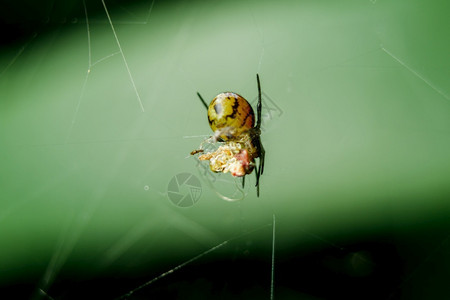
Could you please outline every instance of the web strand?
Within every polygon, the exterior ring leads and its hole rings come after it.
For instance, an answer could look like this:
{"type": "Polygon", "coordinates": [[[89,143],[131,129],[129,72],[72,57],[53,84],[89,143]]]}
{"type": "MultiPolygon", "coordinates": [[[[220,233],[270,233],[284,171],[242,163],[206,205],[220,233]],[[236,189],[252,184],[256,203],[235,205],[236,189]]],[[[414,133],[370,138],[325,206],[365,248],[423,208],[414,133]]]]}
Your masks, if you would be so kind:
{"type": "Polygon", "coordinates": [[[391,57],[399,63],[409,71],[424,82],[431,88],[446,99],[450,101],[450,97],[447,95],[433,84],[423,76],[409,66],[388,50],[382,46],[381,49],[391,57]]]}
{"type": "Polygon", "coordinates": [[[30,40],[23,46],[20,49],[12,59],[0,73],[0,78],[2,77],[17,60],[22,54],[24,51],[36,37],[39,34],[35,33],[34,33],[30,40]]]}
{"type": "Polygon", "coordinates": [[[272,228],[273,226],[272,237],[272,249],[271,268],[271,276],[270,295],[270,299],[273,300],[274,298],[274,281],[275,261],[275,243],[276,225],[276,221],[275,214],[273,214],[273,223],[272,228]]]}
{"type": "MultiPolygon", "coordinates": [[[[105,0],[101,0],[110,25],[113,33],[120,52],[129,76],[131,82],[136,95],[141,108],[142,112],[145,112],[145,110],[138,91],[135,84],[132,74],[130,70],[126,59],[122,48],[117,35],[113,24],[108,10],[104,1],[105,0]]],[[[153,8],[153,3],[152,6],[153,8]]]]}
{"type": "Polygon", "coordinates": [[[85,0],[82,1],[84,10],[86,25],[87,34],[88,54],[88,69],[85,76],[82,86],[80,94],[78,98],[77,105],[74,112],[68,133],[66,137],[65,143],[67,144],[72,131],[75,124],[76,120],[79,110],[81,104],[81,100],[83,99],[88,80],[90,73],[92,65],[92,61],[91,40],[89,22],[88,14],[86,5],[85,0]]]}
{"type": "Polygon", "coordinates": [[[117,300],[126,299],[136,292],[144,288],[165,277],[186,266],[210,253],[219,249],[230,243],[230,242],[248,235],[258,231],[262,229],[272,225],[273,224],[267,224],[253,230],[232,238],[231,238],[220,243],[195,256],[190,259],[167,271],[148,281],[134,289],[123,295],[115,299],[117,300]]]}
{"type": "Polygon", "coordinates": [[[165,277],[170,274],[171,274],[187,265],[216,250],[226,245],[229,241],[230,240],[227,240],[223,242],[188,260],[182,263],[174,268],[169,270],[169,271],[163,273],[149,281],[136,288],[132,290],[126,294],[118,298],[117,299],[117,300],[122,299],[126,299],[134,293],[144,288],[165,277]]]}

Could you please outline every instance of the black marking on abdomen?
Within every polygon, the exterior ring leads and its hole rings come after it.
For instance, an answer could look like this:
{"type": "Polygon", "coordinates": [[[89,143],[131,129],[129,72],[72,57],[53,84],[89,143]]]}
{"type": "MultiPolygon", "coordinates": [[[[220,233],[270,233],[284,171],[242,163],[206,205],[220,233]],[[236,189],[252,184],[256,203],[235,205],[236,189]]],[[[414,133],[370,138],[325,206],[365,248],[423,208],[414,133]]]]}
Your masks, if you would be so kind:
{"type": "Polygon", "coordinates": [[[246,115],[244,119],[243,120],[240,125],[241,127],[245,124],[248,117],[252,115],[250,110],[246,115]]]}
{"type": "MultiPolygon", "coordinates": [[[[239,103],[238,98],[234,98],[235,101],[232,107],[232,113],[230,115],[226,116],[227,120],[228,118],[235,119],[236,115],[238,111],[239,103]]],[[[228,98],[231,100],[231,99],[229,96],[228,98]]]]}

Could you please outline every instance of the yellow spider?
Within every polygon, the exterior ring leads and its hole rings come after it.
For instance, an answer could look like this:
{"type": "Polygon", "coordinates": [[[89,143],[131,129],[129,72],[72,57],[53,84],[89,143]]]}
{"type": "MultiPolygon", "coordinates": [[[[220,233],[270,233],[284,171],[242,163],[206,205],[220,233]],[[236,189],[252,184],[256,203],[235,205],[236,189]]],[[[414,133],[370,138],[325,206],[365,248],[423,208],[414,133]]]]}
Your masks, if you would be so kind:
{"type": "Polygon", "coordinates": [[[259,75],[257,74],[258,97],[257,112],[257,120],[255,126],[255,114],[250,104],[241,95],[231,92],[227,92],[221,93],[214,98],[208,106],[200,94],[197,94],[208,112],[208,120],[211,128],[214,132],[213,136],[207,139],[200,145],[200,149],[192,151],[191,155],[202,153],[198,158],[201,160],[210,160],[210,169],[214,172],[230,173],[234,176],[243,178],[242,185],[244,188],[245,180],[245,175],[250,174],[256,167],[255,159],[259,157],[259,165],[256,171],[256,183],[257,195],[259,198],[259,180],[264,170],[264,165],[265,151],[261,142],[261,113],[262,109],[261,98],[261,89],[259,75]],[[203,145],[205,143],[211,143],[220,142],[221,145],[216,151],[204,153],[203,145]]]}

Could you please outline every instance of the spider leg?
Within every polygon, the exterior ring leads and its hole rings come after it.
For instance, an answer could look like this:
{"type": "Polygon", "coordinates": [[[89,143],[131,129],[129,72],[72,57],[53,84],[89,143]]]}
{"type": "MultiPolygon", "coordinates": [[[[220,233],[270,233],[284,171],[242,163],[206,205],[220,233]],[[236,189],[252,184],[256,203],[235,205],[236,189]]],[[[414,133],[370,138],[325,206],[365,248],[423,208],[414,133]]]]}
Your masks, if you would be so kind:
{"type": "Polygon", "coordinates": [[[243,176],[242,179],[242,187],[244,190],[245,184],[245,176],[243,176]]]}
{"type": "Polygon", "coordinates": [[[261,88],[260,81],[258,73],[257,76],[258,94],[257,115],[257,123],[256,128],[259,129],[260,129],[261,125],[261,121],[262,105],[261,88]]]}
{"type": "Polygon", "coordinates": [[[208,110],[208,106],[198,91],[197,94],[205,108],[208,110]]]}
{"type": "Polygon", "coordinates": [[[260,175],[262,175],[264,170],[265,154],[265,150],[261,142],[260,143],[260,162],[259,169],[260,175]]]}
{"type": "Polygon", "coordinates": [[[255,184],[257,191],[257,197],[259,197],[259,176],[260,178],[259,170],[255,172],[256,176],[256,184],[255,184]]]}
{"type": "Polygon", "coordinates": [[[257,189],[257,195],[259,198],[259,181],[260,177],[263,173],[264,169],[265,155],[265,151],[259,139],[259,149],[260,153],[259,160],[259,164],[257,169],[255,173],[256,175],[256,183],[255,185],[257,189]]]}
{"type": "Polygon", "coordinates": [[[259,150],[259,159],[260,157],[259,165],[255,173],[256,175],[256,183],[255,185],[257,189],[257,195],[259,198],[259,180],[261,175],[263,174],[264,166],[265,151],[262,145],[260,138],[260,130],[262,119],[261,120],[262,111],[262,107],[261,86],[259,76],[259,74],[256,74],[257,78],[258,95],[257,112],[257,118],[256,131],[258,135],[257,140],[257,146],[259,150]]]}

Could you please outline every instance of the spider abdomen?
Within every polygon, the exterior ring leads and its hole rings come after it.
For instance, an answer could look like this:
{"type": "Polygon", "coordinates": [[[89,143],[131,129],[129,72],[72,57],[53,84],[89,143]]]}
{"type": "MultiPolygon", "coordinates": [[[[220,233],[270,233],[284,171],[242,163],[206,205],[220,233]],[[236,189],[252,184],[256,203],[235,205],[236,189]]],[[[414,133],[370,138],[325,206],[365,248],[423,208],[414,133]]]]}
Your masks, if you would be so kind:
{"type": "Polygon", "coordinates": [[[235,93],[229,92],[224,92],[216,96],[211,102],[208,109],[208,119],[211,129],[215,132],[219,131],[219,136],[224,140],[232,139],[253,128],[255,121],[255,117],[254,112],[250,104],[241,96],[235,93]]]}

